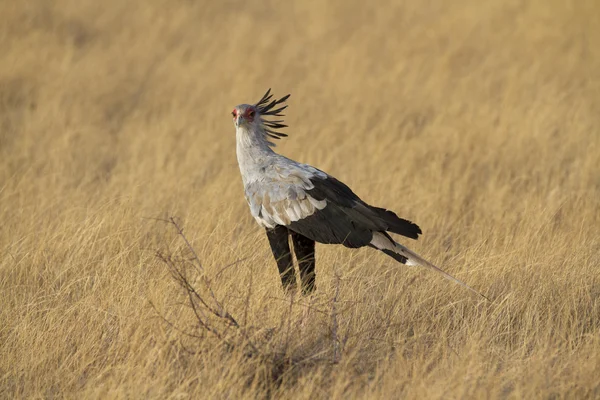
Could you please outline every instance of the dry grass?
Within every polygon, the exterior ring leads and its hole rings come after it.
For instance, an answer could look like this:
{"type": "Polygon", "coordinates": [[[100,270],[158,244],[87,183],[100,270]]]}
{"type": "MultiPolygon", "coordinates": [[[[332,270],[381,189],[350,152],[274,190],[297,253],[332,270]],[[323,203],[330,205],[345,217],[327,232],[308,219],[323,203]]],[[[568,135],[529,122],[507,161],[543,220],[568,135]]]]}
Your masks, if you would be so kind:
{"type": "MultiPolygon", "coordinates": [[[[600,396],[600,11],[597,0],[453,1],[344,2],[130,1],[0,1],[0,398],[236,398],[243,397],[306,398],[591,398],[600,396]],[[318,246],[318,293],[305,299],[284,295],[264,235],[248,214],[236,163],[230,110],[235,104],[256,101],[269,86],[279,95],[292,92],[288,117],[290,138],[277,147],[283,154],[318,166],[347,183],[367,201],[390,208],[422,225],[424,238],[410,246],[495,300],[488,304],[428,271],[403,267],[367,248],[355,251],[335,246],[318,246]],[[189,256],[181,239],[169,226],[152,218],[178,217],[198,254],[217,297],[242,327],[227,329],[222,340],[198,328],[185,296],[155,252],[189,256]],[[261,356],[248,354],[248,342],[256,341],[261,356]]],[[[188,275],[201,290],[203,281],[188,275]]]]}

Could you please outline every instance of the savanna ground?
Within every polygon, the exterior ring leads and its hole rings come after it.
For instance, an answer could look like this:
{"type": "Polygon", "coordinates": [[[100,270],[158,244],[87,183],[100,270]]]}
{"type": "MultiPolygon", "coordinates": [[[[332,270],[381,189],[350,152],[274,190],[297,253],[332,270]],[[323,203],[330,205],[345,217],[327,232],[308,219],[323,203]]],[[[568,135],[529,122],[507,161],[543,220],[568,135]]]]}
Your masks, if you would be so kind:
{"type": "Polygon", "coordinates": [[[600,2],[590,1],[473,1],[323,2],[153,1],[0,1],[0,398],[265,398],[600,398],[600,2]],[[234,132],[229,113],[235,104],[256,102],[269,86],[279,95],[291,93],[287,115],[289,137],[277,149],[291,158],[314,164],[349,184],[365,201],[389,208],[422,225],[424,236],[408,245],[491,298],[486,301],[428,271],[402,266],[370,249],[351,250],[338,246],[317,246],[318,293],[305,297],[284,294],[265,236],[248,212],[237,167],[234,132]],[[237,321],[238,327],[197,305],[202,327],[186,295],[159,254],[199,290],[197,295],[220,313],[214,299],[237,321]],[[192,253],[174,227],[160,220],[176,216],[204,268],[203,272],[191,267],[192,253]]]}

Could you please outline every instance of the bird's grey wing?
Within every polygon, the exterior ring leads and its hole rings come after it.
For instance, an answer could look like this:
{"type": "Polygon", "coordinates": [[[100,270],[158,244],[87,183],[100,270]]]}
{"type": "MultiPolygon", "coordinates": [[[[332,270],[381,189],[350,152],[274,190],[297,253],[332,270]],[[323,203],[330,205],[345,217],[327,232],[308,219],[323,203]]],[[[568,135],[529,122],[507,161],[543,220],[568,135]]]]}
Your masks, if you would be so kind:
{"type": "Polygon", "coordinates": [[[248,202],[253,216],[260,225],[271,229],[277,225],[287,226],[292,222],[306,218],[325,206],[327,202],[317,200],[305,192],[313,187],[308,178],[300,174],[275,172],[279,174],[275,179],[270,179],[254,182],[246,186],[246,198],[248,202]]]}
{"type": "Polygon", "coordinates": [[[316,168],[301,164],[291,165],[278,165],[267,171],[264,180],[255,182],[246,187],[246,195],[252,214],[260,225],[269,228],[279,225],[283,225],[296,232],[320,243],[335,244],[343,244],[348,247],[362,247],[370,244],[374,232],[397,232],[416,239],[421,232],[418,226],[409,221],[403,220],[390,211],[370,206],[364,202],[346,185],[316,168]]]}

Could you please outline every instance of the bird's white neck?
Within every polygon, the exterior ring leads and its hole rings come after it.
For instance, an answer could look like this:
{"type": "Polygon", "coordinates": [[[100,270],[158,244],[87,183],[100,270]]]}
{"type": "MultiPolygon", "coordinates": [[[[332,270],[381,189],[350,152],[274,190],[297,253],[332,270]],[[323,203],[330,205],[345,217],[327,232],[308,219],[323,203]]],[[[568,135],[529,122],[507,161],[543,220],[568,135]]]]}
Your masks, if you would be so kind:
{"type": "Polygon", "coordinates": [[[271,163],[276,154],[269,145],[263,132],[259,132],[242,127],[236,128],[236,148],[238,163],[244,184],[253,181],[258,180],[262,173],[261,169],[271,163]]]}

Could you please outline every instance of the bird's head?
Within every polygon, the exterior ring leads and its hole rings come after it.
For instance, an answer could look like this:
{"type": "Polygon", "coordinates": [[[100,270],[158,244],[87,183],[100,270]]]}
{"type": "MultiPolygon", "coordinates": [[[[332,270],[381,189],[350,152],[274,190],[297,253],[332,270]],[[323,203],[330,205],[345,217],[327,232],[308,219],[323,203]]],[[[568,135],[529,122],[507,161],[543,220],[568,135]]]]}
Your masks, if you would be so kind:
{"type": "Polygon", "coordinates": [[[251,128],[257,123],[260,118],[261,117],[257,118],[257,109],[254,105],[242,104],[235,107],[232,112],[233,119],[234,125],[238,128],[251,128]]]}
{"type": "MultiPolygon", "coordinates": [[[[283,124],[283,120],[277,120],[273,121],[264,119],[264,117],[271,116],[284,117],[281,113],[288,106],[277,107],[275,106],[282,104],[289,98],[289,94],[278,100],[271,100],[270,88],[261,99],[255,105],[242,104],[235,107],[232,112],[233,122],[236,128],[252,132],[259,132],[268,138],[279,139],[282,137],[287,137],[287,135],[276,130],[288,127],[283,124]]],[[[274,144],[266,140],[269,145],[274,146],[274,144]]]]}

